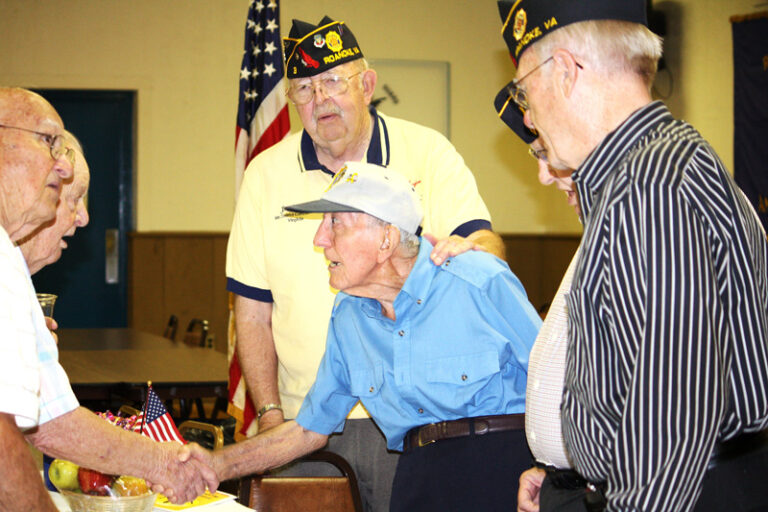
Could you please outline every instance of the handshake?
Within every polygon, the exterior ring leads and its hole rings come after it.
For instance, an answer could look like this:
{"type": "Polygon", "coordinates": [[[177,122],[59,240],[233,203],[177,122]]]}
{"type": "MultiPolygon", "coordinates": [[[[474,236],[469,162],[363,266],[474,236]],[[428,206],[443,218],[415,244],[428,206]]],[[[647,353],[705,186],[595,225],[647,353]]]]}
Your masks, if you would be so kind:
{"type": "Polygon", "coordinates": [[[161,452],[154,469],[145,478],[150,488],[155,492],[164,494],[172,503],[180,504],[190,501],[205,492],[206,488],[212,492],[217,490],[220,480],[220,472],[217,468],[217,460],[213,453],[194,443],[184,445],[174,442],[156,443],[161,452]]]}

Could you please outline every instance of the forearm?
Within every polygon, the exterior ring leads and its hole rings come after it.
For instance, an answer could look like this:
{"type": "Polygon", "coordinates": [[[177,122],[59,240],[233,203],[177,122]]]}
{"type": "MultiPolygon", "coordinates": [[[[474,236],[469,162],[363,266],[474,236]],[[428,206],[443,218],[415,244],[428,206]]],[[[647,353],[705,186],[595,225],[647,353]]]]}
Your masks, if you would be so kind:
{"type": "Polygon", "coordinates": [[[227,480],[253,473],[261,473],[269,469],[281,466],[301,456],[321,448],[326,444],[328,436],[305,429],[294,421],[288,421],[245,441],[228,446],[213,453],[214,459],[214,468],[220,480],[227,480]]]}
{"type": "Polygon", "coordinates": [[[484,248],[488,252],[503,260],[506,258],[506,252],[504,243],[500,236],[491,230],[482,229],[474,232],[467,236],[468,240],[484,248]]]}
{"type": "Polygon", "coordinates": [[[53,457],[67,459],[77,464],[111,474],[125,474],[156,480],[158,467],[167,466],[169,455],[162,445],[144,436],[115,427],[85,408],[81,407],[41,425],[36,431],[27,436],[28,440],[43,452],[53,457]]]}
{"type": "Polygon", "coordinates": [[[22,434],[18,429],[12,416],[0,412],[0,451],[3,455],[3,461],[0,465],[0,510],[7,510],[55,512],[57,510],[50,498],[44,486],[36,465],[22,434]]]}
{"type": "Polygon", "coordinates": [[[76,410],[45,423],[27,437],[38,449],[51,456],[69,460],[77,464],[109,474],[128,475],[144,478],[155,485],[154,490],[165,494],[175,502],[183,503],[204,492],[206,486],[213,491],[219,486],[213,470],[208,467],[207,453],[201,449],[196,461],[186,462],[188,458],[187,447],[175,442],[156,442],[145,436],[115,427],[81,406],[76,410]]]}
{"type": "MultiPolygon", "coordinates": [[[[253,401],[257,411],[267,404],[280,404],[279,391],[277,381],[277,356],[271,326],[272,304],[252,300],[236,295],[235,302],[235,307],[237,342],[237,354],[246,383],[249,395],[253,401]]],[[[265,415],[264,419],[282,421],[282,415],[280,410],[274,409],[265,415]]]]}

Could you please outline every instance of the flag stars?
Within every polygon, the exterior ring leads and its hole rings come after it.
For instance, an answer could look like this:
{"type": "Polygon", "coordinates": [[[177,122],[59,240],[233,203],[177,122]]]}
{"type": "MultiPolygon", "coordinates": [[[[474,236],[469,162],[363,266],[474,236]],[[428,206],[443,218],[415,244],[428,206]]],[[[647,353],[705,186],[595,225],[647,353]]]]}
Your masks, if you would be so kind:
{"type": "Polygon", "coordinates": [[[251,74],[247,67],[243,67],[240,72],[240,79],[248,80],[250,78],[251,74]]]}
{"type": "Polygon", "coordinates": [[[262,1],[259,1],[256,3],[254,8],[260,13],[264,8],[265,7],[262,1]]]}
{"type": "Polygon", "coordinates": [[[270,0],[270,1],[267,7],[270,9],[275,9],[277,8],[277,4],[274,0],[270,0]]]}
{"type": "Polygon", "coordinates": [[[253,29],[256,25],[254,21],[250,19],[248,19],[247,22],[247,28],[249,29],[253,29]]]}
{"type": "Polygon", "coordinates": [[[270,42],[265,45],[265,47],[264,51],[270,55],[276,51],[277,49],[274,43],[270,42]]]}
{"type": "Polygon", "coordinates": [[[270,63],[265,66],[264,72],[267,76],[271,77],[276,71],[275,66],[274,68],[273,64],[270,63]]]}
{"type": "Polygon", "coordinates": [[[260,47],[256,46],[254,46],[252,50],[252,53],[254,57],[259,55],[261,52],[262,51],[260,47]]]}
{"type": "Polygon", "coordinates": [[[266,28],[266,30],[272,32],[277,29],[278,29],[278,26],[274,19],[269,19],[266,28]]]}
{"type": "Polygon", "coordinates": [[[253,30],[256,35],[260,34],[261,31],[263,31],[263,27],[259,26],[261,25],[256,25],[253,30]]]}

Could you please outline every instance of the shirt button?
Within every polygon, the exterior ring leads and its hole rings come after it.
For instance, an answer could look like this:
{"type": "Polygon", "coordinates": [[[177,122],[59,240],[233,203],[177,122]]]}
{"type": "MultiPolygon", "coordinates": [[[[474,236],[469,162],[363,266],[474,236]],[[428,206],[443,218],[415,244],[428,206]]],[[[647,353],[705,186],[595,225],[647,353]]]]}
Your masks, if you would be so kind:
{"type": "Polygon", "coordinates": [[[449,266],[449,265],[451,261],[449,258],[448,260],[446,260],[444,264],[446,267],[449,266]]]}
{"type": "Polygon", "coordinates": [[[372,385],[369,389],[369,392],[373,393],[374,392],[374,388],[372,385]]]}
{"type": "Polygon", "coordinates": [[[461,380],[464,381],[468,380],[467,379],[467,375],[466,374],[462,374],[461,376],[461,380]]]}
{"type": "Polygon", "coordinates": [[[422,304],[422,300],[421,299],[417,299],[416,303],[419,305],[422,304]]]}
{"type": "Polygon", "coordinates": [[[419,408],[418,411],[419,414],[423,414],[423,412],[424,412],[422,408],[419,408]]]}
{"type": "Polygon", "coordinates": [[[404,336],[404,330],[400,330],[398,333],[400,337],[404,336]]]}

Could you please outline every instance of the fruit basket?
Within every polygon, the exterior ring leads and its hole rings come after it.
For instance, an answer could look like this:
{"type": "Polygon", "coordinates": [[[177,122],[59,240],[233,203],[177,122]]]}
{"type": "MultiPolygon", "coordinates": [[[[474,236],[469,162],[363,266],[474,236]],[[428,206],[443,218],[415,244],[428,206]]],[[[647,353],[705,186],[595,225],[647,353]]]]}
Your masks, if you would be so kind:
{"type": "Polygon", "coordinates": [[[95,496],[61,489],[60,493],[64,496],[68,503],[72,512],[151,512],[154,507],[157,495],[151,492],[147,494],[136,496],[95,496]]]}

